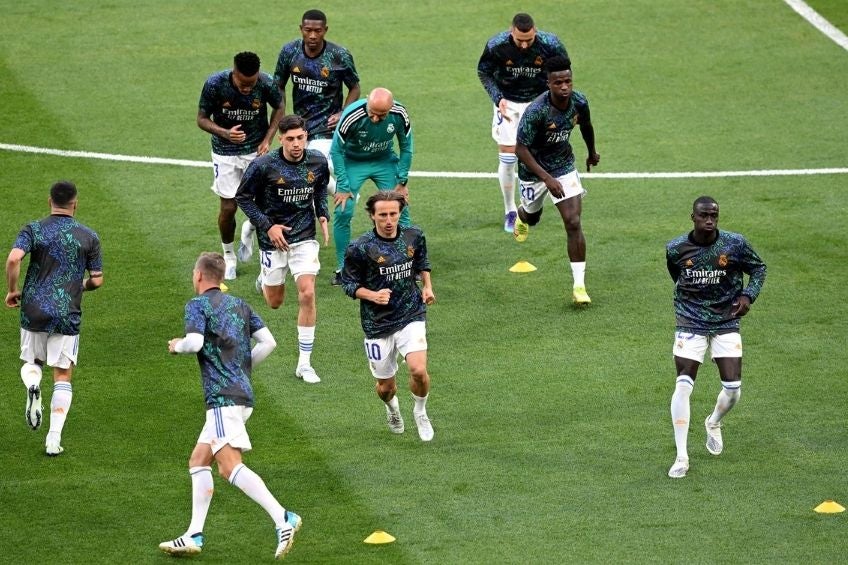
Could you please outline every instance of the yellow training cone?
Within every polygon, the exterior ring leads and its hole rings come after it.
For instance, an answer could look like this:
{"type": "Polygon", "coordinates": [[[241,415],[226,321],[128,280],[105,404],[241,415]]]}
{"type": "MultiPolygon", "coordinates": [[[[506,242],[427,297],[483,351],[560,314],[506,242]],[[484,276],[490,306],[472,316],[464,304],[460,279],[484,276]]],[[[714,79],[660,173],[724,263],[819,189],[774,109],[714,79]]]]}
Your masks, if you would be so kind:
{"type": "Polygon", "coordinates": [[[839,513],[845,511],[845,507],[836,502],[832,500],[826,500],[822,503],[814,508],[815,512],[822,513],[839,513]]]}
{"type": "Polygon", "coordinates": [[[228,292],[229,288],[227,285],[222,282],[219,285],[220,290],[223,292],[228,292]]]}
{"type": "Polygon", "coordinates": [[[520,261],[508,269],[510,272],[519,273],[523,273],[532,272],[538,269],[530,263],[526,261],[520,261]]]}
{"type": "Polygon", "coordinates": [[[394,542],[396,538],[389,534],[385,532],[380,530],[376,530],[364,540],[364,543],[373,544],[385,544],[389,543],[394,542]]]}

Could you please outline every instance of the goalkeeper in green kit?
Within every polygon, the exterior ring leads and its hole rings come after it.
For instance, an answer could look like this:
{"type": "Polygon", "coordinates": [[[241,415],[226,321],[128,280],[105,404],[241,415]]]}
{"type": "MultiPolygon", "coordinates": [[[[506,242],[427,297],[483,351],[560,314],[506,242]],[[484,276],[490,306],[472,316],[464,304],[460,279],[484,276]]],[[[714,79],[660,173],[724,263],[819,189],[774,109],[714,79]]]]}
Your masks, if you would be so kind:
{"type": "MultiPolygon", "coordinates": [[[[411,123],[405,107],[394,100],[392,93],[387,89],[378,87],[371,91],[367,98],[353,103],[344,110],[334,135],[330,153],[334,164],[337,182],[333,223],[337,265],[332,281],[333,286],[340,286],[340,274],[344,261],[345,251],[351,239],[351,222],[358,194],[366,180],[371,179],[380,190],[393,190],[401,194],[408,201],[408,177],[413,151],[413,136],[411,123]],[[394,152],[394,140],[396,136],[398,142],[399,154],[394,152]]],[[[400,226],[406,227],[412,225],[407,207],[400,216],[400,226]]]]}

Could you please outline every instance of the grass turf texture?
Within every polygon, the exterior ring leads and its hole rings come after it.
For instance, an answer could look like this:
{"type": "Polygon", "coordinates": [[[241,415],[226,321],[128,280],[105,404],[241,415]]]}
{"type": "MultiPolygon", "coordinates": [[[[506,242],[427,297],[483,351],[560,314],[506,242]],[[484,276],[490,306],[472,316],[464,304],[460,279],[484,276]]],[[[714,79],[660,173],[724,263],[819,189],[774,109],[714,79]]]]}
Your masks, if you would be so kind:
{"type": "MultiPolygon", "coordinates": [[[[287,561],[360,563],[629,561],[762,562],[841,559],[845,516],[817,516],[811,509],[827,497],[846,503],[844,409],[848,388],[843,367],[845,304],[844,177],[836,176],[692,180],[586,180],[584,227],[588,241],[590,309],[571,308],[563,228],[552,206],[521,247],[500,231],[501,204],[495,180],[412,179],[413,217],[427,231],[438,303],[429,312],[434,443],[423,446],[416,437],[403,371],[400,396],[409,429],[403,437],[389,435],[362,352],[356,304],[328,285],[334,249],[323,249],[314,365],[325,382],[315,388],[296,381],[295,300],[273,313],[252,293],[256,265],[245,266],[230,291],[251,301],[281,344],[253,376],[259,404],[249,427],[255,448],[244,460],[306,522],[287,561]],[[746,352],[742,401],[725,422],[725,453],[715,459],[704,450],[701,421],[711,409],[719,386],[715,368],[705,364],[692,397],[689,478],[674,482],[664,476],[675,455],[667,406],[673,388],[671,283],[664,267],[663,243],[688,229],[691,201],[705,193],[721,202],[723,227],[746,235],[770,266],[765,291],[742,326],[746,352]],[[398,537],[393,545],[371,547],[360,542],[376,528],[398,537]],[[524,258],[540,270],[517,276],[506,269],[524,258]]],[[[17,311],[4,311],[0,345],[6,383],[0,390],[2,454],[0,536],[7,561],[168,562],[155,545],[182,532],[191,511],[187,459],[202,422],[203,405],[194,358],[167,356],[166,340],[182,333],[182,307],[191,294],[190,269],[199,251],[218,248],[210,170],[42,157],[0,151],[1,240],[8,248],[22,223],[46,213],[46,188],[58,178],[72,178],[82,190],[78,217],[98,230],[105,246],[105,288],[86,296],[80,362],[61,458],[43,456],[43,432],[29,432],[23,421],[24,392],[19,380],[17,311]]],[[[540,28],[561,34],[575,62],[575,84],[591,102],[603,172],[845,167],[846,96],[837,79],[848,71],[848,55],[779,2],[667,2],[645,2],[537,3],[531,11],[540,28]]],[[[245,15],[220,1],[198,8],[149,2],[73,5],[1,2],[7,33],[0,37],[1,142],[71,149],[207,160],[209,138],[193,124],[200,87],[208,73],[228,66],[236,50],[255,49],[270,72],[281,44],[297,36],[298,17],[311,6],[297,2],[245,15]]],[[[325,3],[332,40],[354,52],[364,91],[385,84],[409,107],[417,135],[413,170],[493,171],[497,161],[488,130],[491,110],[473,69],[486,38],[507,26],[513,12],[467,2],[402,5],[325,3]]],[[[256,562],[274,552],[273,529],[263,510],[217,477],[202,561],[256,562]]],[[[846,22],[847,7],[823,0],[812,4],[835,22],[846,22]]],[[[368,228],[361,209],[354,220],[354,234],[368,228]]],[[[579,163],[586,155],[580,138],[574,138],[579,163]]]]}

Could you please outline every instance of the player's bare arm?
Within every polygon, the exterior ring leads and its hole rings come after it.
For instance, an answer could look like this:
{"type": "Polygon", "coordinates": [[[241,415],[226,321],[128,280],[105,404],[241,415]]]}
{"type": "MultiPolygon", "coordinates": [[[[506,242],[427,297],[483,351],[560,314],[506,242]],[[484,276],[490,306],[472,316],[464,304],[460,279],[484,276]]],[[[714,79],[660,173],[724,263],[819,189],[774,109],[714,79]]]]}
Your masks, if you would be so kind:
{"type": "Polygon", "coordinates": [[[580,124],[580,131],[586,145],[588,154],[586,161],[587,171],[590,171],[592,166],[597,166],[600,160],[600,156],[595,149],[595,139],[593,126],[589,120],[588,122],[580,124]]]}
{"type": "Polygon", "coordinates": [[[6,264],[7,294],[5,298],[5,303],[7,307],[19,307],[20,303],[21,293],[17,288],[18,283],[20,276],[20,271],[21,263],[25,253],[22,249],[14,248],[10,251],[6,264]]]}

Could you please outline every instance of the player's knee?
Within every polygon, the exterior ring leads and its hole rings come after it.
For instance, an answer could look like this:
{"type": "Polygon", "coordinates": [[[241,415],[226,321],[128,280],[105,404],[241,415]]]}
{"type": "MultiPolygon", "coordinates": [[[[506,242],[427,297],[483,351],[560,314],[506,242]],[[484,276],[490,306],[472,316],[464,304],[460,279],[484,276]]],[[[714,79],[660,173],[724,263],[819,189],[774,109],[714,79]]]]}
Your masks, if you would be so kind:
{"type": "Polygon", "coordinates": [[[228,463],[219,462],[217,466],[219,474],[224,479],[229,481],[231,475],[233,470],[233,466],[228,463]]]}
{"type": "Polygon", "coordinates": [[[534,226],[538,224],[540,220],[542,213],[542,209],[537,212],[528,212],[524,210],[522,221],[531,226],[534,226]]]}
{"type": "Polygon", "coordinates": [[[333,219],[333,223],[334,227],[345,226],[349,226],[353,216],[354,206],[351,197],[345,204],[344,208],[336,208],[333,219]]]}
{"type": "Polygon", "coordinates": [[[393,378],[391,379],[379,379],[376,383],[376,391],[378,395],[384,402],[388,402],[396,393],[396,384],[393,378]]]}
{"type": "Polygon", "coordinates": [[[315,293],[314,288],[307,288],[299,291],[298,294],[299,306],[312,306],[315,302],[315,293]]]}
{"type": "Polygon", "coordinates": [[[564,219],[564,223],[566,231],[570,234],[575,234],[581,232],[581,221],[579,215],[573,215],[564,219]]]}
{"type": "Polygon", "coordinates": [[[222,198],[220,202],[220,212],[222,216],[228,216],[232,215],[234,216],[238,208],[237,204],[235,199],[228,199],[222,198]]]}
{"type": "Polygon", "coordinates": [[[284,302],[284,294],[278,293],[271,293],[266,291],[264,294],[266,305],[273,309],[279,309],[284,302]]]}
{"type": "Polygon", "coordinates": [[[429,377],[427,371],[426,364],[414,365],[409,365],[409,369],[410,379],[415,383],[419,385],[423,385],[429,381],[429,377]]]}

